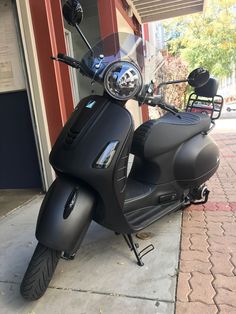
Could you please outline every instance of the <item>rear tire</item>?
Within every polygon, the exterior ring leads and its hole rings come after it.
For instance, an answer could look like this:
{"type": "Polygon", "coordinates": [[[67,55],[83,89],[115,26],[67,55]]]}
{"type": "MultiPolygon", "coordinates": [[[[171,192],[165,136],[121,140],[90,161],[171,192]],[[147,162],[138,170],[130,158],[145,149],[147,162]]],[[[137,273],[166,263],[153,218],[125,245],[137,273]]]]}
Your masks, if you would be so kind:
{"type": "Polygon", "coordinates": [[[32,301],[39,299],[45,292],[51,280],[55,270],[58,262],[62,252],[48,248],[42,244],[38,243],[35,250],[27,269],[20,287],[20,291],[22,296],[26,299],[32,301]]]}

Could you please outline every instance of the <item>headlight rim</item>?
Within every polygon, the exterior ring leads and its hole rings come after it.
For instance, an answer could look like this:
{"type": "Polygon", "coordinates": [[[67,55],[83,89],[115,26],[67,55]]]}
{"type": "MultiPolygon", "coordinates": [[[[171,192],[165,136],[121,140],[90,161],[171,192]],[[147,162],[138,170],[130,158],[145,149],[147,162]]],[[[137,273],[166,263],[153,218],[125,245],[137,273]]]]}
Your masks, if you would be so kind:
{"type": "Polygon", "coordinates": [[[134,99],[134,97],[138,95],[142,89],[143,85],[143,79],[142,75],[141,70],[137,64],[131,61],[127,60],[116,60],[111,63],[104,69],[104,73],[103,77],[104,87],[107,93],[113,98],[117,100],[124,101],[126,101],[130,99],[134,99]],[[110,74],[110,70],[115,64],[119,64],[117,63],[125,63],[131,65],[137,72],[139,76],[139,85],[133,93],[127,97],[120,97],[116,95],[110,91],[107,85],[108,80],[107,79],[109,72],[110,74]]]}

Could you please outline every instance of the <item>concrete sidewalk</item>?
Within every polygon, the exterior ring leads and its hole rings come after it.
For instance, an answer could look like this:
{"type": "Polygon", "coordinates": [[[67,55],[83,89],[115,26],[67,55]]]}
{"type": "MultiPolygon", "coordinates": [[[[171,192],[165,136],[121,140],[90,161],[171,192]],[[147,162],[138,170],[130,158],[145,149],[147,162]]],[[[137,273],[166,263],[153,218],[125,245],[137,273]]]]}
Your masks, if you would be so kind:
{"type": "Polygon", "coordinates": [[[137,266],[134,257],[129,250],[121,236],[115,236],[114,233],[95,224],[91,226],[81,249],[74,261],[68,261],[60,260],[49,289],[41,299],[35,302],[27,302],[19,295],[19,286],[36,244],[34,233],[37,215],[43,197],[39,196],[34,200],[0,220],[0,310],[2,314],[12,313],[33,314],[57,313],[115,314],[124,313],[173,314],[175,309],[175,296],[177,271],[178,267],[181,220],[181,212],[175,213],[162,219],[145,230],[151,232],[153,236],[150,240],[138,240],[141,248],[151,243],[155,245],[155,250],[143,258],[145,265],[141,267],[137,266]]]}
{"type": "Polygon", "coordinates": [[[180,264],[178,279],[177,300],[176,314],[180,314],[184,313],[191,314],[219,314],[231,314],[236,313],[236,188],[236,128],[234,119],[234,130],[232,129],[233,121],[222,120],[218,122],[225,128],[214,129],[213,136],[219,146],[221,153],[221,163],[216,175],[211,178],[208,185],[211,191],[208,203],[198,206],[192,206],[183,212],[180,264]]]}

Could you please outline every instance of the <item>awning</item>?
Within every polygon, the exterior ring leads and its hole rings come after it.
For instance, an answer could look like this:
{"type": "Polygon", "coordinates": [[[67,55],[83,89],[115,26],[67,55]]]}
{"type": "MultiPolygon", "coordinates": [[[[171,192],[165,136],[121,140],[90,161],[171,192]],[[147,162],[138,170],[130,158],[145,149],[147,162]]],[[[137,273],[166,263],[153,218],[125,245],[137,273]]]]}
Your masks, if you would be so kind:
{"type": "Polygon", "coordinates": [[[199,12],[203,11],[204,3],[205,0],[126,0],[131,7],[138,20],[142,23],[157,21],[178,16],[190,14],[199,12]]]}

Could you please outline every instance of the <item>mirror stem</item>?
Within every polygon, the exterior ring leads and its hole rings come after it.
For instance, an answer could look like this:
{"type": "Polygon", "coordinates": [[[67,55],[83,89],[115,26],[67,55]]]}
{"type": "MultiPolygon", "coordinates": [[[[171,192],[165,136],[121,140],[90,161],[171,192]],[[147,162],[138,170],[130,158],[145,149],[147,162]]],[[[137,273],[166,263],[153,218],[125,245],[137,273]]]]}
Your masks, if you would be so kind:
{"type": "Polygon", "coordinates": [[[94,52],[91,46],[81,30],[78,24],[76,22],[75,27],[79,33],[84,42],[90,51],[93,56],[94,54],[94,52]]]}
{"type": "Polygon", "coordinates": [[[160,83],[157,87],[158,89],[163,86],[166,85],[172,84],[176,84],[185,82],[189,82],[188,81],[187,79],[183,80],[177,80],[171,81],[160,83]]]}

